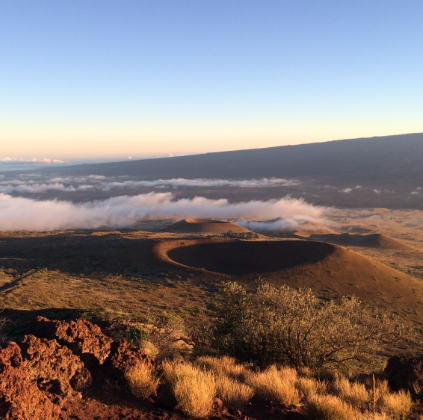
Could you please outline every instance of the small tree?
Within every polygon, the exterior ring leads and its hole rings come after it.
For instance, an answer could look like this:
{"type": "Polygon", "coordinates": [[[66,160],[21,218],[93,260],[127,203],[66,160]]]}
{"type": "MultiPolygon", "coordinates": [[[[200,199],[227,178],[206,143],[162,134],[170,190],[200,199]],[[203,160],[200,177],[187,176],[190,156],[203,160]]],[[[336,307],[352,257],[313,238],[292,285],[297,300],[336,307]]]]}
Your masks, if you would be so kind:
{"type": "Polygon", "coordinates": [[[216,345],[222,350],[238,357],[256,358],[263,364],[281,363],[297,367],[307,366],[313,368],[329,367],[351,368],[358,363],[369,362],[376,352],[386,344],[391,346],[405,341],[410,334],[411,329],[394,317],[377,313],[364,305],[354,297],[344,297],[336,301],[322,302],[309,290],[297,290],[284,286],[279,288],[260,282],[256,292],[249,292],[235,282],[222,283],[221,292],[223,299],[215,308],[216,321],[215,330],[216,345]]]}

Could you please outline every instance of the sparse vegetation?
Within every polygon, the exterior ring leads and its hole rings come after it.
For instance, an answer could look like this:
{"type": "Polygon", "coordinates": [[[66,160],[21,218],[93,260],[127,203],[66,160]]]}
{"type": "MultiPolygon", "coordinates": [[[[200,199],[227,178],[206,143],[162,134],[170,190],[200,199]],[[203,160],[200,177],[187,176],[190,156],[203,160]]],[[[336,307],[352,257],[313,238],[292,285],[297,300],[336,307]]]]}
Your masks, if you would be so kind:
{"type": "Polygon", "coordinates": [[[284,286],[278,288],[265,283],[260,283],[255,293],[248,291],[237,283],[229,282],[223,284],[221,289],[222,301],[215,308],[216,318],[216,344],[222,351],[241,357],[255,358],[262,364],[278,363],[298,368],[306,366],[316,369],[327,367],[349,371],[356,369],[359,364],[374,362],[375,354],[385,344],[394,345],[405,341],[410,334],[411,329],[394,317],[378,313],[366,307],[354,297],[322,302],[309,290],[297,290],[284,286]]]}

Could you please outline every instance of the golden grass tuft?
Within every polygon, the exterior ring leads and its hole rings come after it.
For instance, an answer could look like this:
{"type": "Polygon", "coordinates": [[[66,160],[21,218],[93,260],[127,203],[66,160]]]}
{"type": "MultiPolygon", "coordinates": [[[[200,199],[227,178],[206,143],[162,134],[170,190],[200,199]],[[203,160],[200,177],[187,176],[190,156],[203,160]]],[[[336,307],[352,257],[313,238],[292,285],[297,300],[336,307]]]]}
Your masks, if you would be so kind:
{"type": "Polygon", "coordinates": [[[218,357],[206,356],[202,356],[195,359],[195,364],[204,369],[210,370],[218,377],[224,376],[228,376],[242,381],[245,379],[247,372],[246,367],[240,364],[237,364],[235,359],[231,357],[225,356],[218,357]]]}
{"type": "Polygon", "coordinates": [[[351,383],[347,378],[343,377],[338,377],[333,383],[333,387],[336,395],[344,401],[351,404],[355,408],[360,410],[364,410],[369,406],[370,397],[368,392],[364,384],[356,383],[355,382],[351,383]]]}
{"type": "Polygon", "coordinates": [[[297,405],[300,401],[300,396],[296,387],[297,377],[297,373],[295,369],[287,368],[283,368],[279,372],[275,366],[272,366],[265,371],[258,373],[251,373],[247,376],[246,381],[247,385],[251,386],[259,397],[288,405],[297,405]]]}
{"type": "Polygon", "coordinates": [[[206,372],[197,367],[187,363],[186,362],[167,362],[163,363],[164,374],[167,380],[171,383],[173,391],[180,409],[187,415],[195,417],[206,417],[211,410],[214,398],[216,394],[216,387],[214,375],[210,372],[206,372]]]}
{"type": "Polygon", "coordinates": [[[307,414],[316,420],[357,420],[361,418],[361,413],[354,410],[352,406],[336,396],[330,395],[323,395],[313,394],[307,399],[306,408],[307,414]]]}
{"type": "Polygon", "coordinates": [[[138,398],[145,399],[156,393],[160,380],[154,371],[154,368],[151,366],[141,362],[136,365],[128,370],[125,374],[125,378],[127,382],[129,388],[132,394],[138,398]]]}
{"type": "Polygon", "coordinates": [[[399,419],[404,418],[410,412],[412,405],[412,399],[410,393],[402,390],[396,393],[387,393],[382,395],[381,399],[382,411],[386,412],[389,416],[395,419],[399,419]]]}
{"type": "Polygon", "coordinates": [[[298,379],[297,383],[297,387],[305,397],[307,397],[314,394],[323,394],[327,392],[327,386],[325,382],[312,378],[306,377],[302,377],[298,379]]]}
{"type": "Polygon", "coordinates": [[[217,395],[223,402],[226,407],[233,410],[243,410],[248,404],[254,395],[254,390],[250,387],[238,381],[233,379],[226,376],[219,376],[216,380],[217,395]]]}

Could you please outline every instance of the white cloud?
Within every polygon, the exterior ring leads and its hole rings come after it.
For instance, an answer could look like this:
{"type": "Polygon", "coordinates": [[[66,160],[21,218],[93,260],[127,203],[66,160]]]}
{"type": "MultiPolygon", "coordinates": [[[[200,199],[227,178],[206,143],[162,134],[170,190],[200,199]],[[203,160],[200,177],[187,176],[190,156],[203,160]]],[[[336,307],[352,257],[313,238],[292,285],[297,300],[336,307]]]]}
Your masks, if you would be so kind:
{"type": "Polygon", "coordinates": [[[4,158],[0,158],[0,162],[11,163],[18,163],[39,164],[61,164],[66,163],[62,160],[45,158],[41,159],[37,158],[28,159],[20,158],[2,157],[4,158]]]}
{"type": "Polygon", "coordinates": [[[339,192],[347,193],[351,193],[349,192],[353,191],[352,188],[346,188],[342,190],[339,192]]]}
{"type": "Polygon", "coordinates": [[[418,191],[414,191],[410,193],[412,194],[410,195],[417,195],[421,193],[418,191]]]}
{"type": "Polygon", "coordinates": [[[75,187],[71,186],[67,187],[60,183],[44,184],[36,184],[28,183],[30,184],[8,185],[4,186],[0,186],[0,193],[5,193],[9,194],[13,192],[18,193],[43,193],[49,190],[65,191],[72,192],[76,191],[75,187]]]}
{"type": "Polygon", "coordinates": [[[377,194],[380,194],[381,192],[381,190],[375,189],[372,190],[377,194]]]}
{"type": "Polygon", "coordinates": [[[239,203],[230,203],[225,199],[212,200],[203,197],[175,200],[171,193],[150,193],[130,197],[126,196],[113,197],[103,201],[95,201],[79,204],[74,204],[70,202],[53,200],[39,201],[21,197],[14,197],[4,194],[0,194],[0,230],[32,230],[41,231],[63,229],[86,228],[98,228],[106,225],[112,227],[125,227],[130,226],[139,219],[157,219],[173,217],[184,218],[198,217],[203,218],[232,219],[244,220],[258,217],[262,219],[287,218],[318,219],[324,216],[330,209],[314,206],[301,199],[294,199],[287,197],[277,200],[243,202],[239,203]]]}
{"type": "Polygon", "coordinates": [[[275,187],[280,186],[294,186],[299,184],[299,180],[292,180],[276,178],[268,178],[244,180],[206,179],[193,179],[175,178],[164,180],[162,179],[149,181],[139,180],[140,181],[134,180],[119,182],[110,182],[103,185],[102,190],[107,191],[111,189],[118,188],[154,187],[160,186],[179,187],[187,186],[190,187],[227,187],[250,188],[275,187]]]}

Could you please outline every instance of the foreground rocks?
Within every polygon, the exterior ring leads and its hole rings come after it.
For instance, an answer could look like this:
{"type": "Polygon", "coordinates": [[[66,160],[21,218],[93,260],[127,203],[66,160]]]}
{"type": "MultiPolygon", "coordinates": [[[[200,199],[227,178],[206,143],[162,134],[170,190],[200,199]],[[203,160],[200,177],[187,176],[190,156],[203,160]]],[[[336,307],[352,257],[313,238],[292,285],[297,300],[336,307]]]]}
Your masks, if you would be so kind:
{"type": "Polygon", "coordinates": [[[130,345],[124,340],[114,343],[112,339],[102,333],[99,327],[87,321],[51,321],[40,316],[34,330],[39,337],[27,335],[21,343],[8,342],[0,345],[0,418],[10,420],[48,420],[61,418],[62,409],[82,398],[81,391],[90,388],[95,382],[95,378],[106,383],[122,380],[127,369],[140,362],[151,364],[156,363],[142,350],[130,345]]]}

